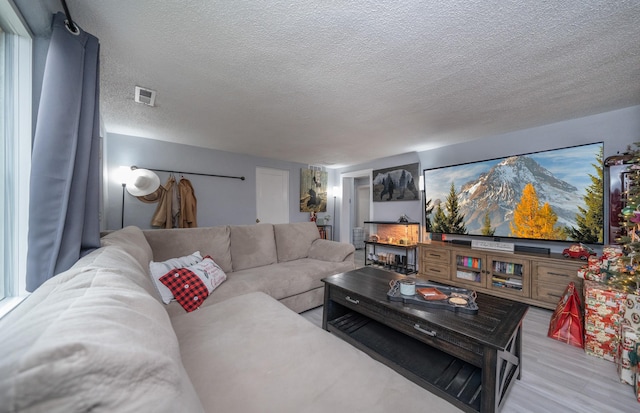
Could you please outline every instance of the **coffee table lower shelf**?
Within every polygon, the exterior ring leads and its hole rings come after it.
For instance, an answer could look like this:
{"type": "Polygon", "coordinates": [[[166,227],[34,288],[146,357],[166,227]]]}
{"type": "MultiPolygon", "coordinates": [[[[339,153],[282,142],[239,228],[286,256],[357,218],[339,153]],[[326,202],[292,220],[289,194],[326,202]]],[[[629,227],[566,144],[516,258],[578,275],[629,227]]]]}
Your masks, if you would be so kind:
{"type": "Polygon", "coordinates": [[[327,320],[327,330],[365,352],[375,359],[394,369],[426,389],[466,411],[480,411],[482,369],[419,341],[357,312],[349,312],[333,320],[327,320]]]}

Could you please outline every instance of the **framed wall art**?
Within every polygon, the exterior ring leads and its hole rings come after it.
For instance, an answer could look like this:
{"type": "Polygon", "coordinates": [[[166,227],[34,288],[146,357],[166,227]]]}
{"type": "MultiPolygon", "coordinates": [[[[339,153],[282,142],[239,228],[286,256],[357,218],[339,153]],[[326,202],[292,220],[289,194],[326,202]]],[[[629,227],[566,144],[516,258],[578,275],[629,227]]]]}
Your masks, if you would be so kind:
{"type": "Polygon", "coordinates": [[[325,171],[310,169],[301,169],[300,188],[300,212],[327,212],[327,195],[328,173],[325,171]]]}
{"type": "Polygon", "coordinates": [[[373,202],[400,201],[416,201],[420,199],[418,186],[419,176],[419,163],[414,163],[390,168],[375,170],[373,172],[373,202]]]}

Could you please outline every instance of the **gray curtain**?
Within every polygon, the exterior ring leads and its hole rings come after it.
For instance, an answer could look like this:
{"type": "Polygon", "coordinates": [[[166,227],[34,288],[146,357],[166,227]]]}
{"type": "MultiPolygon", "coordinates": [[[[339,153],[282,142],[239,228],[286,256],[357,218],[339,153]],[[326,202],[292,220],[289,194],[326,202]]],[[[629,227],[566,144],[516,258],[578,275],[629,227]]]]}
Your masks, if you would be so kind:
{"type": "Polygon", "coordinates": [[[99,231],[100,168],[99,163],[99,43],[97,38],[81,30],[75,35],[65,27],[65,14],[59,13],[53,17],[53,30],[46,61],[33,145],[30,190],[29,224],[27,262],[27,291],[33,291],[49,278],[68,269],[83,255],[100,246],[99,231]]]}

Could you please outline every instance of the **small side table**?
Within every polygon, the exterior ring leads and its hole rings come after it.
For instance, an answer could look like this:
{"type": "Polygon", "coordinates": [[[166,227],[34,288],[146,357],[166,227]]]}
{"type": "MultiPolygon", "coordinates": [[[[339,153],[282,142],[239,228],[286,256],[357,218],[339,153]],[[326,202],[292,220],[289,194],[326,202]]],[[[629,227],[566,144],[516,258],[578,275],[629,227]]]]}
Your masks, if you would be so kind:
{"type": "Polygon", "coordinates": [[[332,225],[328,225],[324,224],[320,225],[321,224],[317,225],[320,235],[322,239],[328,239],[333,240],[333,234],[332,225]],[[329,234],[327,234],[327,229],[329,232],[329,234]]]}

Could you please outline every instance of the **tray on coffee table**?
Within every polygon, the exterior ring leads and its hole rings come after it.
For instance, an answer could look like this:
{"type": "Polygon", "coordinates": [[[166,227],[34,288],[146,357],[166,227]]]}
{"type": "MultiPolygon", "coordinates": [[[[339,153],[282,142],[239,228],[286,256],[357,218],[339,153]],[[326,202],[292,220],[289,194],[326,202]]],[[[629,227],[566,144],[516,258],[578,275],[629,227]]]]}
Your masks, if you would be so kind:
{"type": "Polygon", "coordinates": [[[476,296],[475,292],[467,289],[452,287],[436,283],[420,281],[416,281],[416,291],[422,288],[435,288],[447,296],[440,300],[427,300],[417,293],[414,295],[404,295],[400,293],[400,282],[396,282],[390,289],[387,294],[387,298],[391,301],[403,302],[405,304],[413,304],[419,306],[430,308],[440,309],[469,314],[478,314],[478,306],[475,300],[476,296]]]}

